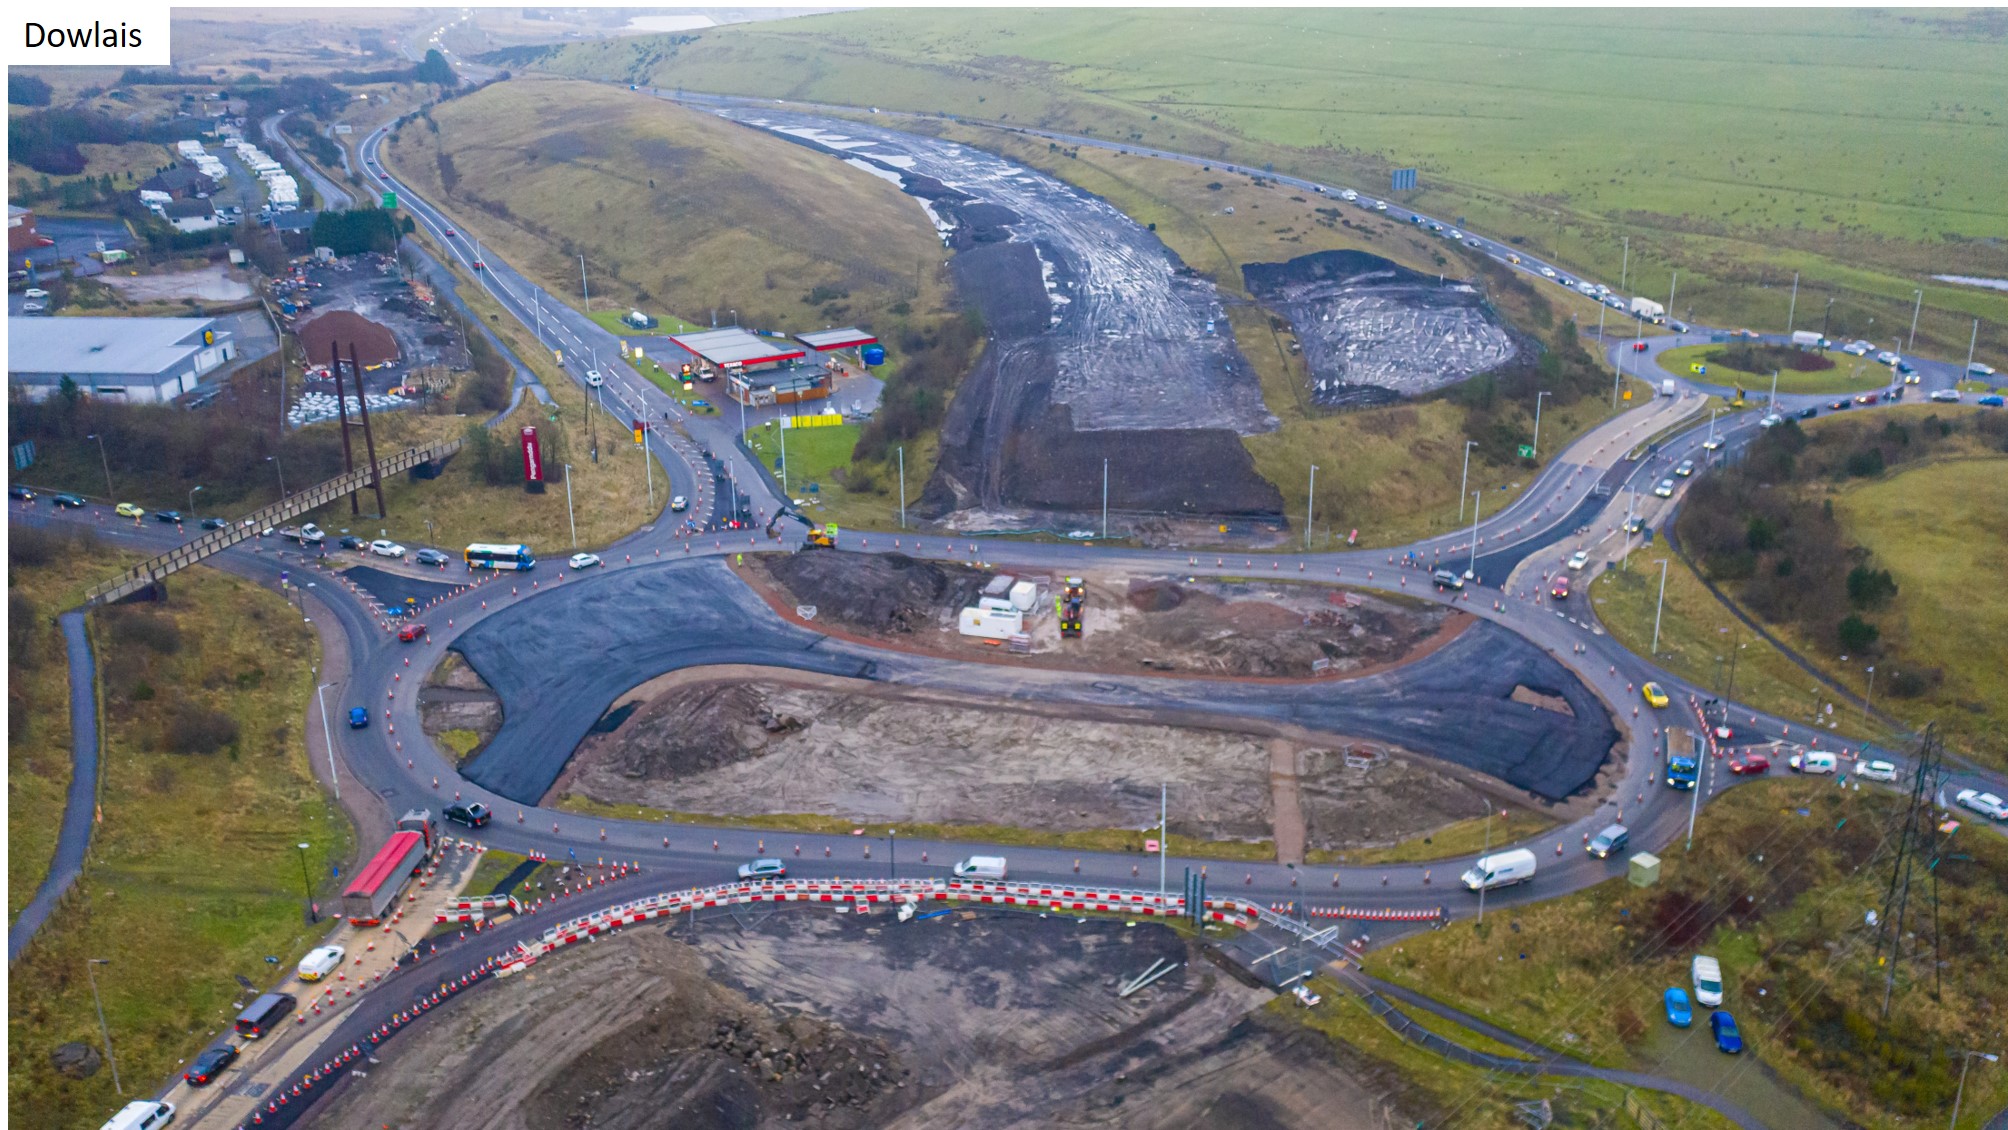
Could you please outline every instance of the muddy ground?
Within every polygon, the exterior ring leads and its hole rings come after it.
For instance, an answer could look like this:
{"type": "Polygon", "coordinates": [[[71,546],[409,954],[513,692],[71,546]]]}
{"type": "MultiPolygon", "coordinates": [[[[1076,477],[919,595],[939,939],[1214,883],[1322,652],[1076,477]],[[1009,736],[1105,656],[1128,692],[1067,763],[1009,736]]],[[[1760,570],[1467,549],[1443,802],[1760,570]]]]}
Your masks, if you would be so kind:
{"type": "Polygon", "coordinates": [[[504,717],[500,699],[458,653],[451,651],[427,677],[419,693],[419,711],[423,731],[446,751],[450,746],[439,738],[446,731],[466,731],[475,735],[472,749],[452,751],[464,761],[473,757],[501,727],[504,717]]]}
{"type": "MultiPolygon", "coordinates": [[[[1038,585],[1039,593],[1027,618],[1032,653],[1013,658],[1034,665],[1065,666],[1098,672],[1149,671],[1261,677],[1309,678],[1322,671],[1336,676],[1383,669],[1427,653],[1462,630],[1470,619],[1440,604],[1332,586],[1271,581],[1231,582],[1095,569],[1084,574],[1088,590],[1081,638],[1061,640],[1052,600],[1064,579],[1045,572],[1013,572],[1007,575],[1038,585]]],[[[957,617],[999,572],[896,555],[814,551],[753,559],[746,572],[784,608],[812,604],[818,624],[962,657],[992,653],[998,648],[958,634],[957,617]]]]}
{"type": "Polygon", "coordinates": [[[1303,349],[1310,393],[1314,402],[1330,407],[1356,407],[1416,396],[1507,364],[1521,348],[1476,287],[1465,281],[1424,275],[1365,252],[1335,250],[1314,253],[1283,263],[1249,264],[1242,268],[1246,287],[1260,302],[1288,318],[1303,349]]]}
{"type": "Polygon", "coordinates": [[[1295,863],[1308,851],[1341,851],[1404,841],[1485,810],[1485,794],[1432,763],[1370,742],[1316,745],[1230,729],[1205,729],[1100,719],[1078,709],[1046,711],[1035,705],[966,703],[952,697],[848,680],[798,681],[669,679],[625,699],[581,745],[554,790],[608,803],[634,803],[675,812],[739,816],[814,813],[876,823],[1004,824],[1043,832],[1132,829],[1137,851],[1158,819],[1160,786],[1169,787],[1171,832],[1209,841],[1275,842],[1280,857],[1295,863]]]}
{"type": "Polygon", "coordinates": [[[795,1126],[916,1128],[1087,1125],[1367,1130],[1385,1085],[1342,1071],[1324,1038],[1257,1009],[1270,995],[1235,981],[1164,926],[968,911],[900,925],[892,916],[788,910],[730,914],[622,933],[548,958],[520,977],[485,985],[424,1019],[315,1113],[314,1127],[441,1126],[506,1130],[676,1126],[688,1130],[795,1126]],[[1173,973],[1126,1001],[1114,989],[1161,958],[1182,964],[1173,973]]]}
{"type": "Polygon", "coordinates": [[[949,249],[959,294],[982,313],[991,340],[952,401],[942,428],[940,459],[916,509],[957,529],[1066,528],[1100,509],[1103,459],[1110,461],[1110,506],[1118,513],[1241,520],[1280,530],[1286,526],[1278,490],[1259,476],[1239,437],[1277,427],[1262,398],[1256,376],[1237,347],[1216,287],[1188,267],[1148,229],[1102,200],[1052,177],[977,148],[866,124],[765,108],[722,111],[724,116],[842,157],[871,174],[895,178],[924,205],[949,249]]]}

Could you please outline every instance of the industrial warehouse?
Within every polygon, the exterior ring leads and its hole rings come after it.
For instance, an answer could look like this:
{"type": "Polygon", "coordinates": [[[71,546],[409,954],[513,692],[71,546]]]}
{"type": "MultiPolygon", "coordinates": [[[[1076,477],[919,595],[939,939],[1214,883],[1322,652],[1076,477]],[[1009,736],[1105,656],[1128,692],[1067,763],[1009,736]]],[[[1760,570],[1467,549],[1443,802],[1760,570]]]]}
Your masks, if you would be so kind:
{"type": "Polygon", "coordinates": [[[56,392],[65,378],[90,395],[141,403],[169,402],[194,389],[200,377],[230,361],[236,354],[231,332],[219,329],[215,318],[44,318],[9,317],[9,383],[30,400],[41,401],[56,392]]]}

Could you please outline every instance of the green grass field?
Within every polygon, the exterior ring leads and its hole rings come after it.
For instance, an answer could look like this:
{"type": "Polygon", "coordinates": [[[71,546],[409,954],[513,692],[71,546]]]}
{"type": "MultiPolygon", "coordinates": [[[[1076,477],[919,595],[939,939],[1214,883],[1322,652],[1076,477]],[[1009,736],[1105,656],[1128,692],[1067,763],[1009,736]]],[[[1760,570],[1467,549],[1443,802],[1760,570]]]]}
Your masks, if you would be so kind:
{"type": "MultiPolygon", "coordinates": [[[[1834,393],[1851,393],[1887,387],[1891,381],[1891,369],[1876,362],[1833,350],[1824,353],[1834,364],[1834,368],[1820,371],[1779,371],[1776,390],[1781,394],[1834,393]]],[[[1732,347],[1725,345],[1690,345],[1665,350],[1659,357],[1660,366],[1670,372],[1688,376],[1692,364],[1704,364],[1708,372],[1697,378],[1713,384],[1740,387],[1752,398],[1768,396],[1772,386],[1772,374],[1746,372],[1720,364],[1719,356],[1732,347]]]]}
{"type": "Polygon", "coordinates": [[[1796,270],[1800,324],[1835,298],[1828,326],[1836,334],[1909,323],[1913,287],[1926,289],[1918,340],[1941,357],[1963,353],[1971,317],[1983,317],[1983,353],[2008,350],[2008,295],[1928,281],[1931,273],[2002,275],[2002,252],[1987,242],[2008,232],[2008,201],[1995,188],[2000,166],[1962,156],[1991,150],[2008,92],[1991,19],[1962,13],[1716,11],[1357,11],[852,12],[702,31],[687,43],[646,36],[572,45],[542,65],[599,80],[959,115],[1158,146],[1383,192],[1389,167],[1419,166],[1422,187],[1402,200],[1496,238],[1520,237],[1528,247],[1640,294],[1666,296],[1679,272],[1675,309],[1703,320],[1783,329],[1796,270]]]}
{"type": "Polygon", "coordinates": [[[706,328],[673,316],[645,311],[658,319],[658,325],[650,328],[639,328],[626,321],[626,311],[595,309],[588,314],[589,319],[617,336],[641,339],[630,344],[645,344],[648,337],[697,332],[706,328]]]}
{"type": "MultiPolygon", "coordinates": [[[[804,501],[807,513],[821,523],[889,530],[898,528],[899,492],[897,459],[852,465],[851,454],[863,429],[859,424],[787,429],[784,440],[778,426],[753,428],[748,442],[766,466],[779,477],[782,447],[785,442],[788,470],[786,478],[790,498],[804,501]]],[[[935,449],[932,435],[908,447],[907,486],[909,504],[916,503],[935,449]]]]}
{"type": "Polygon", "coordinates": [[[310,929],[302,910],[303,861],[295,843],[310,843],[304,862],[324,900],[334,888],[329,865],[350,859],[352,834],[346,819],[329,803],[308,768],[303,736],[317,650],[312,632],[278,595],[205,568],[175,576],[164,606],[122,607],[92,614],[93,635],[106,689],[101,809],[90,860],[76,887],[9,972],[9,1111],[14,1124],[56,1128],[97,1127],[119,1103],[108,1070],[79,1082],[51,1070],[48,1053],[64,1041],[101,1042],[84,969],[88,957],[110,960],[96,975],[127,1094],[146,1093],[226,1028],[241,990],[237,974],[261,985],[289,964],[324,935],[327,924],[310,929]],[[238,724],[236,743],[209,753],[172,753],[161,738],[175,712],[186,705],[220,709],[238,724]],[[120,626],[133,618],[174,625],[141,635],[120,626]]]}

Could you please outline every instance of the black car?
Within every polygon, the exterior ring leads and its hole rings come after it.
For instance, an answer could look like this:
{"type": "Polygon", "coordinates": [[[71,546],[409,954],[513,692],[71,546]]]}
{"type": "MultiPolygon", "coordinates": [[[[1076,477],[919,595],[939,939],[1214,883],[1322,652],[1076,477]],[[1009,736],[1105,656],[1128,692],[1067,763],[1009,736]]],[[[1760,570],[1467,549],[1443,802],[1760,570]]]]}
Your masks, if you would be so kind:
{"type": "Polygon", "coordinates": [[[447,806],[442,813],[447,820],[463,824],[470,828],[481,827],[490,821],[492,813],[484,804],[478,802],[467,804],[455,804],[447,806]]]}
{"type": "Polygon", "coordinates": [[[229,524],[227,520],[219,517],[212,517],[201,520],[201,528],[208,530],[214,530],[227,528],[229,524]]]}
{"type": "Polygon", "coordinates": [[[340,548],[360,551],[364,549],[367,543],[359,537],[351,535],[340,537],[338,544],[340,548]]]}
{"type": "Polygon", "coordinates": [[[1850,409],[1853,405],[1848,399],[1843,398],[1830,403],[1827,407],[1831,410],[1837,411],[1850,409]]]}
{"type": "Polygon", "coordinates": [[[416,551],[414,555],[415,562],[420,565],[431,566],[441,566],[449,563],[451,559],[447,554],[436,549],[424,548],[416,551]]]}
{"type": "Polygon", "coordinates": [[[157,510],[154,515],[157,521],[164,523],[175,524],[182,523],[183,517],[178,510],[157,510]]]}
{"type": "Polygon", "coordinates": [[[211,1048],[202,1053],[184,1072],[184,1079],[192,1086],[200,1086],[209,1084],[238,1057],[238,1050],[234,1045],[222,1044],[211,1048]]]}
{"type": "Polygon", "coordinates": [[[1815,418],[1819,410],[1817,404],[1803,409],[1797,414],[1800,419],[1808,419],[1815,418]]]}
{"type": "Polygon", "coordinates": [[[67,493],[53,495],[51,500],[53,505],[58,508],[82,508],[87,506],[87,500],[80,496],[67,493]]]}
{"type": "Polygon", "coordinates": [[[9,493],[11,498],[23,501],[33,501],[37,496],[34,491],[24,486],[10,486],[9,493]]]}

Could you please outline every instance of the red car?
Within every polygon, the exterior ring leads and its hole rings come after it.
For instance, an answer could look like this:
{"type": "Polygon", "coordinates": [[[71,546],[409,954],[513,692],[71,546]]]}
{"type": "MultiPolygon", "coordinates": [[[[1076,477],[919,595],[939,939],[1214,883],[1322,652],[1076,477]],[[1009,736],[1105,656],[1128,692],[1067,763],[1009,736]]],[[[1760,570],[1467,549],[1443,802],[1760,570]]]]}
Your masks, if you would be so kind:
{"type": "Polygon", "coordinates": [[[1768,772],[1770,763],[1766,755],[1756,752],[1745,752],[1729,759],[1729,769],[1733,774],[1744,775],[1762,774],[1768,772]]]}
{"type": "Polygon", "coordinates": [[[457,233],[455,229],[449,227],[445,229],[445,235],[449,237],[456,237],[457,233]]]}
{"type": "Polygon", "coordinates": [[[1571,585],[1570,579],[1566,574],[1556,578],[1550,591],[1551,597],[1556,600],[1564,600],[1569,596],[1571,585]]]}
{"type": "Polygon", "coordinates": [[[427,632],[427,626],[423,623],[412,623],[404,626],[399,630],[398,637],[401,642],[413,642],[425,639],[427,632]]]}
{"type": "Polygon", "coordinates": [[[1645,352],[1648,348],[1647,344],[1641,341],[1637,341],[1632,344],[1631,349],[1635,352],[1645,352]]]}

